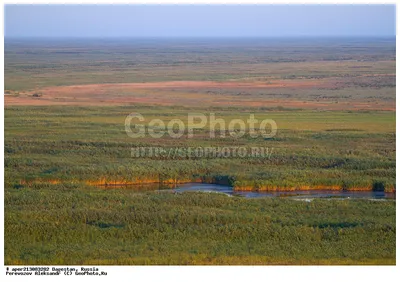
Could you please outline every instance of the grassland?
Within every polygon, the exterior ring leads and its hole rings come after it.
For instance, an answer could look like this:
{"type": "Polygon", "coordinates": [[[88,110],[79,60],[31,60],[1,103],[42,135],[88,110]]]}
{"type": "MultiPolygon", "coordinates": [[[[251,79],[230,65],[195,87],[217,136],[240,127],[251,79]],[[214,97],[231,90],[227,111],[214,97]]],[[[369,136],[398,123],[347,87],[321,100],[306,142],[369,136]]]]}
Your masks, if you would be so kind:
{"type": "Polygon", "coordinates": [[[208,41],[143,41],[139,42],[123,41],[106,42],[94,41],[10,41],[5,44],[5,264],[395,264],[395,201],[343,200],[316,200],[310,203],[284,199],[246,199],[221,195],[192,193],[147,192],[98,188],[98,184],[148,183],[161,181],[171,183],[194,181],[229,184],[238,190],[274,190],[319,189],[395,191],[395,43],[386,39],[338,41],[208,41]],[[132,139],[125,133],[125,116],[136,111],[148,120],[158,118],[166,122],[176,118],[186,120],[188,112],[212,113],[228,122],[234,119],[247,119],[251,113],[258,119],[274,119],[278,126],[278,134],[272,139],[252,138],[247,134],[241,138],[209,138],[210,127],[196,130],[193,138],[174,139],[169,137],[132,139]],[[168,148],[243,146],[270,148],[268,157],[225,158],[161,157],[131,158],[131,148],[150,146],[168,148]]]}
{"type": "Polygon", "coordinates": [[[150,136],[134,139],[126,135],[124,122],[127,115],[133,112],[139,112],[148,120],[158,118],[167,122],[174,118],[187,119],[187,113],[193,110],[182,107],[175,107],[172,112],[170,107],[139,106],[133,107],[52,107],[11,107],[6,109],[5,155],[6,182],[15,186],[38,182],[97,183],[126,183],[155,182],[161,179],[171,179],[175,182],[197,181],[199,179],[209,182],[227,181],[238,189],[272,190],[277,189],[362,189],[371,190],[378,186],[387,191],[393,191],[395,187],[395,112],[326,112],[304,111],[256,111],[252,109],[247,110],[221,109],[215,111],[217,117],[224,119],[228,122],[234,118],[247,119],[251,112],[260,120],[269,118],[276,121],[279,129],[277,134],[273,139],[251,138],[247,133],[244,137],[236,139],[231,137],[210,139],[209,127],[197,130],[194,138],[189,138],[185,135],[179,139],[175,139],[166,134],[163,138],[157,139],[150,136]],[[265,147],[271,149],[271,154],[262,158],[249,157],[243,158],[207,158],[169,157],[135,158],[131,157],[131,148],[142,147],[186,148],[191,147],[230,147],[228,146],[265,147]]]}
{"type": "Polygon", "coordinates": [[[20,91],[57,85],[69,85],[111,83],[200,80],[222,81],[230,79],[268,78],[273,77],[287,79],[299,78],[350,77],[369,74],[395,74],[395,45],[393,39],[367,39],[359,38],[353,39],[346,38],[342,39],[311,39],[283,40],[260,39],[246,40],[236,39],[150,40],[73,40],[69,39],[51,40],[5,40],[5,89],[20,91]]]}
{"type": "Polygon", "coordinates": [[[7,189],[5,193],[5,264],[85,264],[120,264],[124,265],[135,264],[395,264],[395,201],[382,202],[361,200],[350,201],[319,200],[308,203],[282,199],[261,199],[253,200],[216,194],[194,193],[174,194],[166,192],[135,193],[122,189],[112,190],[86,189],[71,185],[44,185],[31,189],[7,189]]]}

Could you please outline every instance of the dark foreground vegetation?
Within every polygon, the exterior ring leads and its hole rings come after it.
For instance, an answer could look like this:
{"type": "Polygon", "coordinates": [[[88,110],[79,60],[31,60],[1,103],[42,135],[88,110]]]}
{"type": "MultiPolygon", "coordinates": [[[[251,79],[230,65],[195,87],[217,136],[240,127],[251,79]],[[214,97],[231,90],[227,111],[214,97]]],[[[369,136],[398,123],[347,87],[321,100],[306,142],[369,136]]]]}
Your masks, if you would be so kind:
{"type": "Polygon", "coordinates": [[[125,189],[107,190],[74,186],[48,184],[40,187],[17,189],[5,187],[5,264],[225,264],[395,264],[395,201],[347,200],[317,200],[306,202],[287,199],[248,199],[211,193],[185,193],[155,192],[139,193],[125,189]]]}

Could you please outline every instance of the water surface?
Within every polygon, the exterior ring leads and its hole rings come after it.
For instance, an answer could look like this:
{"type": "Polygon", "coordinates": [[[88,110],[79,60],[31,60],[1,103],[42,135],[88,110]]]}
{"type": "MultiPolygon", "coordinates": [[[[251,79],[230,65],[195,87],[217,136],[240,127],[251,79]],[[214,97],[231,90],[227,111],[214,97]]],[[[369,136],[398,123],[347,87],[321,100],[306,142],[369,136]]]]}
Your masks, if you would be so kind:
{"type": "Polygon", "coordinates": [[[179,185],[172,191],[179,192],[191,191],[212,192],[217,192],[227,194],[233,196],[240,196],[248,198],[273,197],[288,197],[296,199],[325,198],[355,198],[378,199],[395,199],[395,193],[387,193],[379,191],[340,191],[318,190],[296,191],[269,191],[271,192],[265,191],[260,192],[252,191],[233,191],[232,187],[228,186],[212,184],[190,183],[179,185]]]}
{"type": "Polygon", "coordinates": [[[172,185],[165,185],[154,183],[155,184],[133,185],[119,185],[97,186],[100,188],[113,189],[131,189],[136,192],[153,191],[169,191],[178,193],[185,192],[199,192],[222,193],[231,196],[238,196],[248,198],[275,197],[290,198],[300,200],[306,200],[316,198],[320,198],[361,199],[359,198],[368,199],[395,199],[395,193],[387,193],[379,191],[340,191],[318,190],[294,191],[263,191],[259,192],[255,191],[233,191],[233,187],[229,186],[213,184],[195,183],[191,183],[172,185]]]}

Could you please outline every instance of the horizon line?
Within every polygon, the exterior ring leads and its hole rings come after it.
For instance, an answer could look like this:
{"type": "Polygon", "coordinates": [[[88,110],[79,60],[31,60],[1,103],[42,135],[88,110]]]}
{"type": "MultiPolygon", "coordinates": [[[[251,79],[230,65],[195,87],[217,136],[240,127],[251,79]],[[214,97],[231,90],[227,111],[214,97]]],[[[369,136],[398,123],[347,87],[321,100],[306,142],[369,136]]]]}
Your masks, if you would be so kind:
{"type": "Polygon", "coordinates": [[[170,39],[233,39],[288,39],[295,38],[293,39],[302,38],[391,38],[395,39],[397,35],[289,35],[285,36],[4,36],[4,39],[170,39]]]}

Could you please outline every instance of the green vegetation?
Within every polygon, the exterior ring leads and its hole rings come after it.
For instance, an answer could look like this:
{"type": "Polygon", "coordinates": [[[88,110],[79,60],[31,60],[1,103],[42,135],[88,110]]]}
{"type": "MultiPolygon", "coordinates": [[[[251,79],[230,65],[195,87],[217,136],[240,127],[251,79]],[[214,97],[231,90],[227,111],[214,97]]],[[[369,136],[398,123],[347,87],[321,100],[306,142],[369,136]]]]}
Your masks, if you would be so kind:
{"type": "MultiPolygon", "coordinates": [[[[201,179],[207,182],[224,182],[259,189],[265,184],[292,187],[307,185],[339,185],[343,188],[366,186],[370,189],[387,190],[395,184],[395,114],[391,112],[344,112],[260,111],[255,113],[257,117],[275,119],[279,127],[278,134],[272,140],[245,138],[205,139],[208,129],[196,131],[194,139],[151,138],[131,139],[124,132],[124,119],[131,111],[140,112],[148,119],[156,117],[166,120],[185,115],[188,110],[183,107],[130,107],[8,107],[5,112],[5,264],[395,264],[395,201],[341,200],[315,200],[309,203],[285,199],[247,199],[222,195],[194,193],[174,194],[167,192],[143,192],[123,189],[107,190],[84,185],[85,181],[106,178],[109,182],[125,180],[170,178],[185,180],[201,179]],[[244,146],[270,146],[273,150],[270,158],[196,159],[130,158],[130,149],[135,146],[244,146]]],[[[237,114],[237,109],[219,109],[217,113],[227,119],[240,116],[247,117],[248,113],[237,114]]]]}
{"type": "Polygon", "coordinates": [[[107,190],[79,187],[75,185],[43,185],[33,188],[14,189],[8,188],[5,192],[5,264],[12,264],[170,264],[395,264],[395,201],[343,200],[315,200],[310,203],[285,199],[260,198],[251,200],[218,194],[192,193],[175,194],[167,192],[155,192],[139,193],[125,189],[107,190]]]}
{"type": "Polygon", "coordinates": [[[340,189],[372,189],[379,186],[390,192],[395,188],[395,112],[323,112],[301,111],[257,111],[253,109],[241,110],[241,114],[237,114],[238,109],[231,108],[215,110],[217,117],[222,117],[228,122],[234,118],[247,119],[252,112],[260,120],[268,118],[275,120],[278,126],[278,134],[271,139],[244,137],[237,139],[231,137],[210,139],[208,128],[195,131],[194,139],[188,139],[186,135],[179,139],[170,138],[167,134],[162,138],[155,139],[148,136],[138,139],[131,138],[126,134],[124,123],[126,116],[132,112],[140,112],[148,121],[154,118],[160,118],[166,122],[174,118],[187,119],[187,114],[191,109],[180,107],[135,106],[130,107],[10,107],[5,109],[5,168],[6,182],[11,186],[37,181],[56,180],[67,183],[83,183],[89,181],[95,182],[105,178],[109,183],[118,182],[133,182],[140,180],[174,179],[178,181],[188,181],[201,178],[208,182],[224,182],[228,179],[237,189],[274,189],[273,187],[292,189],[312,189],[316,187],[340,189]],[[131,157],[131,148],[146,146],[170,148],[181,147],[220,147],[229,146],[266,147],[271,153],[262,158],[201,158],[171,157],[135,158],[131,157]]]}

